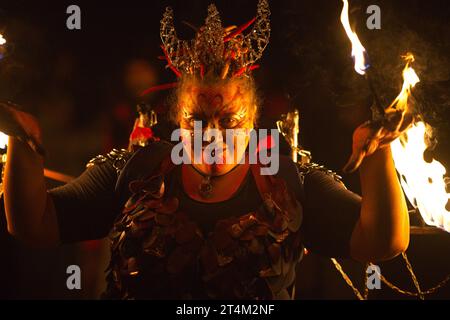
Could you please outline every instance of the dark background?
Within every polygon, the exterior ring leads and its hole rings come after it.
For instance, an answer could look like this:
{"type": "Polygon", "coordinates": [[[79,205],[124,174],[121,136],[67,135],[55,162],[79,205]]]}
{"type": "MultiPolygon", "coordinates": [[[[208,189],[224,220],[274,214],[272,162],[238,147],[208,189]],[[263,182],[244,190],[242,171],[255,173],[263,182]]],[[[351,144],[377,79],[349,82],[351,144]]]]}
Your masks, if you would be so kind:
{"type": "MultiPolygon", "coordinates": [[[[180,22],[184,20],[198,26],[202,25],[209,1],[201,0],[179,1],[49,1],[0,1],[0,31],[8,41],[6,54],[0,62],[0,99],[15,101],[37,115],[41,121],[48,153],[47,167],[76,177],[89,159],[114,147],[125,147],[136,115],[137,91],[149,86],[174,81],[174,77],[156,57],[160,55],[159,22],[165,7],[169,4],[174,9],[176,26],[180,38],[192,38],[195,32],[180,22]],[[81,7],[81,30],[67,30],[66,25],[66,7],[75,3],[81,7]]],[[[315,161],[339,172],[350,153],[352,131],[360,123],[368,119],[372,98],[364,78],[355,73],[350,55],[350,45],[339,20],[341,1],[311,1],[271,0],[272,30],[271,41],[260,63],[262,67],[254,73],[262,99],[260,127],[273,127],[280,114],[294,108],[300,109],[301,144],[312,153],[315,161]]],[[[422,81],[415,90],[416,97],[412,106],[435,130],[438,143],[432,155],[449,169],[450,69],[450,8],[445,1],[401,0],[395,1],[350,1],[351,19],[377,73],[378,93],[386,105],[400,92],[403,63],[399,56],[411,50],[416,57],[414,67],[422,81]],[[367,30],[365,9],[373,3],[381,7],[381,30],[367,30]]],[[[106,266],[108,251],[105,241],[94,241],[53,250],[37,251],[25,248],[8,237],[3,225],[1,232],[0,298],[96,298],[103,285],[102,269],[106,266]],[[66,267],[71,264],[79,264],[83,272],[83,290],[74,292],[65,288],[66,267]]],[[[449,234],[412,236],[409,253],[423,288],[430,288],[450,273],[449,234]]],[[[310,254],[299,268],[298,298],[353,299],[353,295],[327,259],[310,254]]],[[[243,24],[255,16],[257,0],[217,0],[216,4],[221,14],[224,25],[243,24]]],[[[401,288],[414,289],[407,270],[399,257],[381,265],[381,272],[401,288]]],[[[344,265],[360,288],[362,283],[364,267],[347,260],[344,265]]],[[[371,294],[373,298],[388,299],[407,298],[384,288],[371,294]]],[[[344,175],[344,180],[350,189],[359,192],[358,175],[344,175]]],[[[450,299],[450,284],[428,298],[450,299]]]]}

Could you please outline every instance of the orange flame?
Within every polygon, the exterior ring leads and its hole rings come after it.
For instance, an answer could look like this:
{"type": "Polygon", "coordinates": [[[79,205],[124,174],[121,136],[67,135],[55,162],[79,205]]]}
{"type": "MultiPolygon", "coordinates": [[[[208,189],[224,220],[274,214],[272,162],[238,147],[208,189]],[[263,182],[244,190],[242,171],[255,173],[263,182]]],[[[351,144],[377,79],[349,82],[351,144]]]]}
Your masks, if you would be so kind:
{"type": "Polygon", "coordinates": [[[352,30],[350,26],[348,10],[349,6],[347,0],[343,0],[343,7],[340,18],[341,22],[352,45],[352,50],[351,54],[354,60],[354,68],[357,73],[361,75],[364,75],[369,66],[368,62],[366,60],[367,54],[365,49],[361,43],[356,33],[352,30]]]}
{"type": "MultiPolygon", "coordinates": [[[[4,149],[7,145],[8,141],[8,135],[7,137],[4,133],[0,132],[0,148],[4,149]]],[[[0,32],[0,46],[4,45],[6,42],[6,40],[0,32]]]]}
{"type": "MultiPolygon", "coordinates": [[[[444,178],[446,171],[445,167],[439,162],[434,159],[430,164],[425,161],[423,155],[427,147],[425,139],[426,131],[426,126],[424,122],[417,122],[406,132],[396,140],[391,143],[391,147],[395,166],[400,175],[401,184],[406,195],[409,200],[418,210],[426,223],[443,229],[450,232],[450,212],[445,208],[450,198],[446,190],[446,184],[444,178]]],[[[409,66],[414,60],[413,54],[408,54],[404,57],[407,62],[403,72],[403,76],[404,82],[400,93],[386,111],[395,109],[407,111],[407,104],[408,98],[414,85],[420,81],[414,70],[409,66]]]]}
{"type": "Polygon", "coordinates": [[[433,160],[430,164],[423,160],[423,154],[427,147],[424,138],[426,131],[426,125],[422,122],[418,122],[399,138],[391,143],[391,147],[396,168],[400,175],[400,180],[404,191],[409,200],[419,211],[426,224],[438,227],[450,232],[450,213],[445,207],[450,198],[447,192],[444,177],[446,170],[444,166],[440,162],[433,160]]]}
{"type": "Polygon", "coordinates": [[[7,147],[8,140],[8,136],[1,132],[0,133],[0,147],[1,149],[5,149],[6,145],[7,147]]]}
{"type": "Polygon", "coordinates": [[[406,55],[401,57],[406,61],[406,65],[402,73],[404,82],[403,83],[402,88],[399,94],[396,98],[387,109],[387,111],[395,109],[398,110],[402,110],[407,111],[407,105],[408,97],[410,96],[411,90],[420,80],[413,68],[410,67],[410,63],[414,62],[414,57],[411,53],[407,53],[406,55]]]}
{"type": "MultiPolygon", "coordinates": [[[[439,162],[434,160],[430,163],[424,162],[423,153],[427,148],[425,140],[426,128],[424,122],[417,122],[406,132],[396,140],[391,143],[391,147],[396,168],[400,175],[400,182],[407,197],[410,201],[419,211],[427,224],[436,226],[450,232],[450,212],[445,208],[450,198],[447,192],[444,177],[446,173],[445,167],[439,162]]],[[[341,22],[352,45],[352,56],[354,60],[354,69],[359,74],[364,75],[369,67],[366,50],[362,45],[357,35],[350,27],[348,11],[348,0],[343,0],[343,7],[340,18],[341,22]]],[[[412,89],[420,80],[414,70],[410,65],[414,60],[414,56],[409,53],[403,57],[407,62],[402,74],[404,81],[400,93],[385,111],[386,113],[398,111],[408,112],[408,100],[412,89]]]]}

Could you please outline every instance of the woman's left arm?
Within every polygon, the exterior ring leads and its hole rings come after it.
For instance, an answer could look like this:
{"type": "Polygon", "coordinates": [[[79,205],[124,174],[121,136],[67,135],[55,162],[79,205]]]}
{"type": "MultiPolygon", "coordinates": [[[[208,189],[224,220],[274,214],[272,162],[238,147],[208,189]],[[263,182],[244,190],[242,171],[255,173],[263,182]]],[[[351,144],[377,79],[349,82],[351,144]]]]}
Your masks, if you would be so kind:
{"type": "Polygon", "coordinates": [[[386,115],[384,119],[377,122],[370,121],[358,127],[353,136],[353,153],[344,170],[350,172],[359,169],[362,193],[362,199],[360,217],[353,231],[350,243],[350,254],[354,259],[362,261],[376,261],[390,259],[405,251],[409,244],[409,216],[406,201],[398,179],[391,152],[390,143],[397,138],[408,128],[412,121],[412,117],[400,111],[394,111],[386,115]]]}
{"type": "Polygon", "coordinates": [[[361,212],[360,217],[353,231],[350,243],[350,253],[353,259],[364,261],[376,261],[390,259],[407,250],[409,242],[409,218],[408,211],[404,195],[399,182],[389,146],[376,150],[372,155],[365,157],[359,169],[360,175],[362,193],[361,212]]]}

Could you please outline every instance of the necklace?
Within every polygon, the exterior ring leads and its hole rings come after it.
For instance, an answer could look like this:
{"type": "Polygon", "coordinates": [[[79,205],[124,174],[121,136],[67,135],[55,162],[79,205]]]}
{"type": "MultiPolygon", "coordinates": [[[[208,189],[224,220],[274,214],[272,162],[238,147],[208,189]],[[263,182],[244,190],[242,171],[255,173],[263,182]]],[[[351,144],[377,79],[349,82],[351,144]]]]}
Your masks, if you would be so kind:
{"type": "Polygon", "coordinates": [[[200,196],[205,199],[211,198],[211,197],[213,193],[213,188],[212,179],[214,178],[218,178],[228,174],[235,170],[239,165],[234,166],[231,170],[223,174],[219,175],[211,176],[213,175],[206,175],[195,167],[195,166],[191,164],[191,166],[198,174],[202,176],[202,179],[198,187],[198,191],[200,196]]]}

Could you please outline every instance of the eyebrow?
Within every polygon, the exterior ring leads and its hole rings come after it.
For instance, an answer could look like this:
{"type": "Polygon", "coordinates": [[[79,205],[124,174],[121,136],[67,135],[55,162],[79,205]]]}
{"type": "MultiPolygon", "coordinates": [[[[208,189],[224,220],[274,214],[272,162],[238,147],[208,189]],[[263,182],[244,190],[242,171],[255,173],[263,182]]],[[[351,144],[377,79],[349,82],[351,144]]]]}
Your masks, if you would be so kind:
{"type": "MultiPolygon", "coordinates": [[[[240,96],[242,96],[242,95],[239,88],[234,94],[227,104],[223,104],[223,102],[222,105],[219,110],[215,111],[214,114],[216,114],[225,110],[229,108],[236,99],[240,96]]],[[[200,105],[197,103],[199,102],[195,103],[194,108],[198,108],[204,112],[204,111],[201,105],[200,105]]],[[[224,96],[222,94],[218,94],[214,97],[215,99],[218,95],[219,96],[222,98],[222,102],[224,96]]],[[[193,102],[197,100],[196,99],[192,99],[193,102]]]]}

